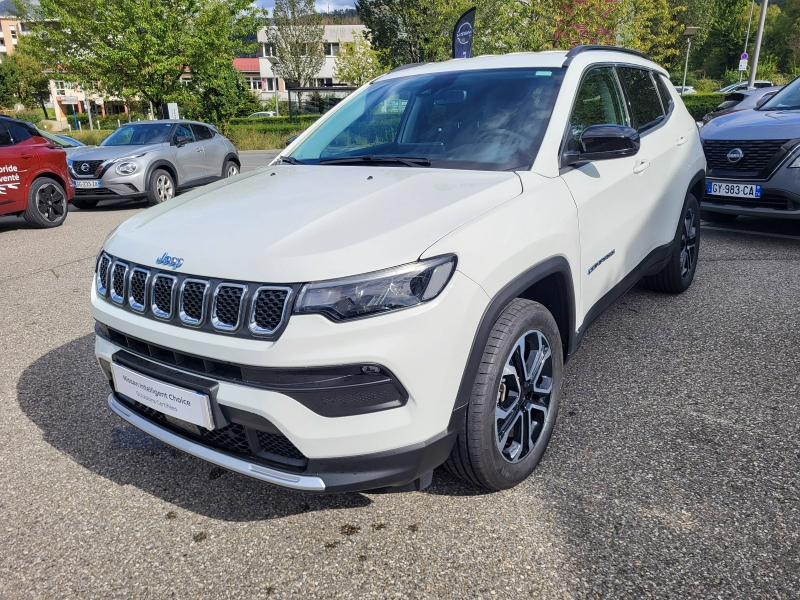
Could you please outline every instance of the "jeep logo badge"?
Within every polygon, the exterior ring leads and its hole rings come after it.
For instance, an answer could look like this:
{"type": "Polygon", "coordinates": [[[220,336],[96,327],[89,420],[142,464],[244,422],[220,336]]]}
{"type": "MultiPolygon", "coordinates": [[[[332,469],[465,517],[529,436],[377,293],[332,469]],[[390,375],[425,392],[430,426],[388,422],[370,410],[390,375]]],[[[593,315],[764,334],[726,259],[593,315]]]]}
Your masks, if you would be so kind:
{"type": "Polygon", "coordinates": [[[167,253],[165,253],[155,261],[157,264],[164,265],[170,267],[174,270],[180,268],[184,262],[183,258],[172,257],[167,253]]]}
{"type": "Polygon", "coordinates": [[[732,148],[727,154],[727,160],[732,163],[736,163],[742,159],[744,155],[743,151],[739,148],[732,148]]]}

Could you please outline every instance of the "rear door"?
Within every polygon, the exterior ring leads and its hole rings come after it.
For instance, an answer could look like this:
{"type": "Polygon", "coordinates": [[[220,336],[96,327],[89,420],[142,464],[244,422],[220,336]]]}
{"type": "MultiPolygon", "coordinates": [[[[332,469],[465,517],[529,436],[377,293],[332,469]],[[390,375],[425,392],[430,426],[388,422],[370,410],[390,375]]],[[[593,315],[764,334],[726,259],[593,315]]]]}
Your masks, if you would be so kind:
{"type": "Polygon", "coordinates": [[[35,149],[29,147],[31,135],[23,128],[19,128],[12,123],[11,130],[7,125],[8,121],[0,120],[0,213],[6,213],[24,210],[27,206],[27,192],[29,176],[37,167],[37,158],[35,149]],[[11,133],[13,128],[16,136],[11,133]]]}
{"type": "Polygon", "coordinates": [[[202,144],[197,141],[191,129],[187,124],[179,123],[176,127],[173,133],[173,144],[175,144],[175,155],[178,168],[184,178],[178,183],[181,185],[197,181],[206,177],[204,153],[202,144]],[[177,140],[179,136],[185,136],[188,142],[182,146],[177,146],[177,140]]]}
{"type": "MultiPolygon", "coordinates": [[[[594,306],[643,259],[642,239],[647,237],[648,212],[642,198],[647,189],[647,171],[638,172],[641,160],[639,155],[592,162],[563,172],[562,176],[574,198],[578,212],[581,252],[582,314],[586,314],[594,306]]],[[[568,127],[566,150],[575,151],[579,149],[579,142],[582,132],[591,125],[630,125],[624,97],[613,66],[596,66],[587,70],[578,89],[568,127]]]]}
{"type": "Polygon", "coordinates": [[[202,145],[203,149],[205,173],[209,177],[223,177],[224,161],[227,155],[227,147],[224,140],[221,135],[216,135],[215,131],[204,125],[192,123],[191,127],[195,135],[196,140],[202,145]]]}

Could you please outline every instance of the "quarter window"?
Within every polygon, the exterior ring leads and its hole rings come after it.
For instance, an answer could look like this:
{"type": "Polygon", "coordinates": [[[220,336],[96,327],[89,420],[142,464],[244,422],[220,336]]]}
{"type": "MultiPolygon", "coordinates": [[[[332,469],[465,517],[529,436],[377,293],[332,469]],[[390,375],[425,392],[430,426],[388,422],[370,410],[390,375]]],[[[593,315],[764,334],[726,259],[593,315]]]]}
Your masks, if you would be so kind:
{"type": "Polygon", "coordinates": [[[580,136],[588,126],[609,124],[618,125],[628,125],[621,92],[612,67],[599,67],[591,70],[586,74],[579,88],[570,121],[572,135],[569,141],[567,151],[580,151],[580,136]]]}
{"type": "Polygon", "coordinates": [[[662,100],[663,107],[668,114],[674,104],[673,99],[663,75],[654,74],[654,79],[656,80],[658,89],[662,100]]]}
{"type": "Polygon", "coordinates": [[[629,67],[619,67],[619,73],[628,97],[633,123],[633,127],[642,132],[655,126],[664,118],[664,112],[650,72],[647,70],[629,67]]]}

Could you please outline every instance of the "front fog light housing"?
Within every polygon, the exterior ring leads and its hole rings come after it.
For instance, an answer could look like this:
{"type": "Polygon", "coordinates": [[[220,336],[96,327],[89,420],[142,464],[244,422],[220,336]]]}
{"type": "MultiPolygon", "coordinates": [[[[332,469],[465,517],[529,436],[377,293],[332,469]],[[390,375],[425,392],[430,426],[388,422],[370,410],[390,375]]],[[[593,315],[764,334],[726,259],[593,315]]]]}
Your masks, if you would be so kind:
{"type": "Polygon", "coordinates": [[[456,256],[446,255],[413,263],[390,269],[357,276],[305,285],[299,293],[294,312],[300,314],[322,314],[334,321],[339,321],[374,315],[419,305],[438,296],[449,281],[456,268],[456,256]]]}
{"type": "Polygon", "coordinates": [[[130,175],[136,172],[138,168],[137,163],[126,161],[122,162],[116,166],[116,172],[121,175],[130,175]]]}

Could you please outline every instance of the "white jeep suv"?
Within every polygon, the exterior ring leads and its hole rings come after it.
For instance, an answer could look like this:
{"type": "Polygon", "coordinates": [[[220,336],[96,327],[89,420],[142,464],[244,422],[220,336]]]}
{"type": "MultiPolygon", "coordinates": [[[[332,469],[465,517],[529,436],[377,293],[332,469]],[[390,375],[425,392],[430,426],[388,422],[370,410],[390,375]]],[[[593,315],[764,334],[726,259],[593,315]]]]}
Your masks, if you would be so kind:
{"type": "Polygon", "coordinates": [[[488,56],[398,69],[365,85],[293,142],[271,166],[192,191],[134,216],[108,237],[98,258],[91,299],[96,326],[96,356],[113,389],[108,404],[126,421],[173,446],[228,469],[288,488],[323,492],[423,489],[440,464],[460,478],[495,491],[524,481],[542,457],[556,422],[564,366],[592,321],[639,280],[662,292],[681,293],[693,282],[699,247],[698,199],[704,188],[705,162],[695,124],[661,68],[632,50],[583,46],[569,51],[488,56]]]}

